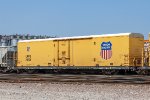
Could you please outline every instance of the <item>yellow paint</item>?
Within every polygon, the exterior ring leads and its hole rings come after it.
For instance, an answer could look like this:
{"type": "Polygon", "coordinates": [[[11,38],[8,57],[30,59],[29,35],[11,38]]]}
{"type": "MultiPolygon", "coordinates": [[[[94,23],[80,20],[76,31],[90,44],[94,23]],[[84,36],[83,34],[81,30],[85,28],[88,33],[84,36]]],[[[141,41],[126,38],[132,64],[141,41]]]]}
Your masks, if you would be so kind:
{"type": "Polygon", "coordinates": [[[18,67],[25,66],[143,66],[143,55],[144,41],[143,37],[136,37],[131,34],[130,35],[112,36],[104,36],[88,38],[84,38],[80,39],[80,38],[76,39],[48,40],[44,41],[40,41],[20,42],[18,44],[18,61],[17,65],[18,67]],[[106,60],[102,58],[100,54],[101,50],[101,44],[104,42],[111,42],[112,46],[112,54],[111,58],[106,60]],[[31,61],[28,61],[27,56],[27,55],[31,55],[31,61]],[[27,48],[31,48],[28,51],[27,48]]]}
{"type": "Polygon", "coordinates": [[[20,66],[49,66],[47,65],[52,66],[53,64],[54,52],[53,45],[53,41],[43,41],[41,42],[30,42],[18,43],[18,60],[17,65],[20,66]],[[27,58],[26,60],[27,55],[31,55],[31,61],[27,61],[27,58]],[[30,47],[30,50],[28,51],[27,52],[27,47],[30,47]]]}

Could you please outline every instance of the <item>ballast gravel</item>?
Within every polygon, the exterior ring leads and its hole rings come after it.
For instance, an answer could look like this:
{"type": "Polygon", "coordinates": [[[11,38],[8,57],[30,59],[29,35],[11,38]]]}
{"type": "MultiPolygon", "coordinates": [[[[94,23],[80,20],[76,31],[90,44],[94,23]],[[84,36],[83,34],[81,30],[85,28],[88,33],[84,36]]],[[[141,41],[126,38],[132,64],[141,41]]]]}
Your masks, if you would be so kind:
{"type": "Polygon", "coordinates": [[[0,83],[0,100],[150,100],[150,85],[148,84],[120,84],[110,83],[112,84],[98,83],[95,84],[91,83],[61,83],[63,82],[57,83],[2,83],[4,82],[0,83]]]}

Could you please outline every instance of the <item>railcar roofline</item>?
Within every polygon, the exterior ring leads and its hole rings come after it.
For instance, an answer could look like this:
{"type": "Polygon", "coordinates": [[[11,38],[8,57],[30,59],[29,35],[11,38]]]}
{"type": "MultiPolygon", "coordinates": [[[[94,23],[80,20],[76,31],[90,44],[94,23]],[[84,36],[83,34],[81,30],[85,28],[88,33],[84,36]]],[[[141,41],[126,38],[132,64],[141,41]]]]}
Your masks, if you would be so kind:
{"type": "Polygon", "coordinates": [[[65,37],[55,38],[42,39],[38,39],[26,40],[21,40],[18,42],[29,42],[38,41],[42,41],[55,40],[53,41],[57,40],[55,41],[60,40],[65,40],[72,39],[70,40],[77,39],[85,39],[90,38],[103,37],[116,36],[127,36],[125,35],[129,36],[128,35],[131,37],[143,37],[141,38],[145,37],[141,34],[139,33],[133,33],[129,32],[131,33],[123,33],[111,34],[107,34],[95,35],[81,36],[65,37]]]}

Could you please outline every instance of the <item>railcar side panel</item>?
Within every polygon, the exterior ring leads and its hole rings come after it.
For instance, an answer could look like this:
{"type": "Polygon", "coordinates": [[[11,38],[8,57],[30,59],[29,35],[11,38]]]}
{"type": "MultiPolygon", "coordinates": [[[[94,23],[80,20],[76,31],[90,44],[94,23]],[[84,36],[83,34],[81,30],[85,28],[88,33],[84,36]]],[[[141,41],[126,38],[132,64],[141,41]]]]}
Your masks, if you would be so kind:
{"type": "Polygon", "coordinates": [[[39,41],[35,42],[36,41],[32,42],[24,42],[18,43],[18,59],[17,66],[21,66],[19,67],[24,66],[53,66],[54,62],[54,51],[53,47],[54,49],[53,41],[39,41]]]}
{"type": "Polygon", "coordinates": [[[129,66],[129,60],[125,58],[129,56],[129,36],[112,36],[110,37],[102,37],[94,38],[93,41],[94,42],[96,43],[94,47],[93,48],[93,54],[95,58],[95,65],[102,66],[129,66]]]}
{"type": "Polygon", "coordinates": [[[92,41],[93,41],[92,37],[91,39],[85,39],[75,40],[71,40],[73,41],[71,45],[72,49],[71,57],[72,57],[73,66],[95,66],[94,63],[93,49],[93,45],[94,45],[92,41]]]}

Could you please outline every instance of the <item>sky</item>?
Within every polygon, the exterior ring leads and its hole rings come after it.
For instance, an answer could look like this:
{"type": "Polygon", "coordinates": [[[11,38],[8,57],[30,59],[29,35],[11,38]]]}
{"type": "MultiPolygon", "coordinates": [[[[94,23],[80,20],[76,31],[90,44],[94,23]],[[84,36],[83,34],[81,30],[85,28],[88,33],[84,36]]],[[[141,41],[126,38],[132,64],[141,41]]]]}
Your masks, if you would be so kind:
{"type": "Polygon", "coordinates": [[[0,0],[0,33],[3,34],[18,34],[41,35],[55,36],[59,37],[70,36],[92,35],[119,33],[130,32],[143,33],[146,39],[148,38],[148,34],[150,31],[150,0],[0,0]]]}

